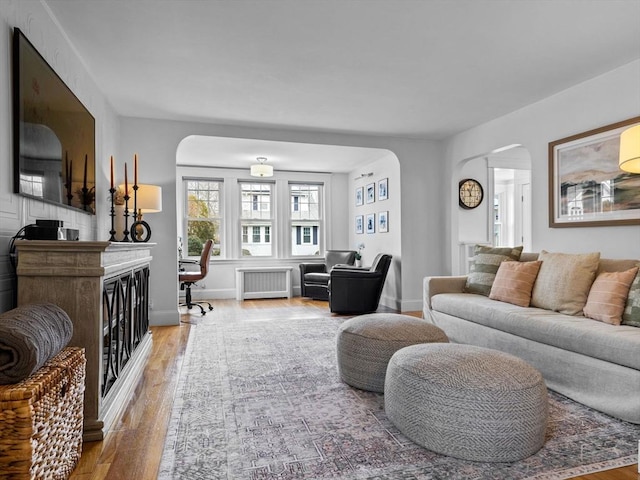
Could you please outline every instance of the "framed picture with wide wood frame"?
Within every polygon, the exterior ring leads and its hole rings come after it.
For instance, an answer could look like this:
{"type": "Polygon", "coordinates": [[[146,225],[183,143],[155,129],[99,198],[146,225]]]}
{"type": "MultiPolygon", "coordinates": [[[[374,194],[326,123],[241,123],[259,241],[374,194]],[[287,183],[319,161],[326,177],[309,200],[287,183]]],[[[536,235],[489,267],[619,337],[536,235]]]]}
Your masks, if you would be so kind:
{"type": "Polygon", "coordinates": [[[549,161],[549,224],[550,228],[632,225],[640,225],[640,174],[629,173],[621,170],[618,165],[620,134],[628,128],[640,123],[640,116],[550,142],[548,147],[549,161]]]}

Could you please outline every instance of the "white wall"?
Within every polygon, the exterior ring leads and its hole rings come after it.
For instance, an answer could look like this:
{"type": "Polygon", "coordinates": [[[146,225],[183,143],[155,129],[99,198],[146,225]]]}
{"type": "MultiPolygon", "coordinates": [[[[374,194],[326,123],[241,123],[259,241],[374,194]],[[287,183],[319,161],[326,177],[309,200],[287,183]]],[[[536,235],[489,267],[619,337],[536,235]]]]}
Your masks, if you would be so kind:
{"type": "Polygon", "coordinates": [[[34,223],[36,219],[52,219],[63,220],[65,227],[80,229],[80,240],[108,240],[107,196],[109,168],[106,158],[114,152],[118,134],[118,119],[111,107],[72,49],[64,35],[52,20],[47,9],[40,2],[0,0],[0,311],[5,311],[13,307],[14,281],[7,254],[9,240],[25,225],[34,223]],[[96,130],[96,207],[99,215],[90,215],[74,210],[19,196],[13,193],[12,88],[12,70],[11,57],[13,27],[19,27],[35,47],[95,118],[96,130]]]}
{"type": "Polygon", "coordinates": [[[402,309],[402,237],[401,192],[401,174],[399,161],[394,153],[386,151],[382,157],[371,163],[352,172],[349,176],[349,184],[348,191],[350,195],[349,208],[349,249],[357,249],[357,245],[364,244],[365,248],[361,251],[363,265],[370,265],[378,253],[391,254],[393,257],[382,294],[380,304],[396,309],[402,309]],[[378,182],[383,178],[388,178],[388,199],[381,202],[378,198],[378,182]],[[381,211],[388,211],[388,232],[382,233],[378,232],[378,216],[381,211]],[[375,233],[369,235],[366,231],[366,219],[368,214],[375,214],[376,224],[375,233]],[[363,206],[355,206],[355,188],[364,187],[365,193],[363,206]],[[355,218],[358,214],[363,216],[365,225],[364,233],[356,235],[355,226],[355,218]],[[366,185],[375,184],[375,202],[366,204],[366,185]],[[371,172],[372,176],[360,176],[371,172]]]}
{"type": "MultiPolygon", "coordinates": [[[[401,297],[396,300],[403,310],[420,310],[422,300],[422,279],[425,275],[442,273],[444,269],[441,240],[444,226],[441,195],[443,179],[440,165],[441,151],[437,142],[326,133],[259,129],[186,122],[177,122],[123,117],[121,126],[122,140],[119,157],[132,158],[135,151],[140,155],[140,176],[142,182],[161,185],[163,189],[163,212],[153,215],[153,236],[151,241],[156,243],[152,268],[151,296],[153,303],[151,318],[153,324],[170,324],[178,322],[177,304],[178,286],[176,271],[177,259],[176,239],[177,221],[175,210],[170,207],[176,203],[176,151],[180,141],[189,135],[206,135],[331,145],[355,146],[387,149],[397,156],[400,164],[401,182],[390,194],[400,194],[401,210],[401,250],[406,260],[401,268],[401,297]]],[[[336,224],[331,233],[332,245],[342,245],[350,224],[349,208],[342,207],[345,213],[333,212],[336,224]]],[[[348,202],[348,188],[342,190],[337,181],[332,190],[336,194],[332,209],[340,209],[338,189],[343,192],[344,202],[348,202]]]]}
{"type": "Polygon", "coordinates": [[[462,164],[456,184],[456,206],[458,213],[457,219],[458,223],[458,234],[457,238],[460,243],[490,243],[491,239],[488,233],[488,220],[492,210],[493,199],[489,198],[491,190],[488,177],[487,161],[486,157],[480,157],[470,160],[463,165],[462,164]],[[470,178],[476,180],[480,183],[483,189],[484,197],[482,202],[478,207],[468,210],[458,207],[458,187],[459,181],[470,178]]]}
{"type": "Polygon", "coordinates": [[[574,252],[600,251],[603,257],[620,258],[640,258],[640,226],[593,227],[583,228],[548,228],[548,142],[640,115],[640,59],[627,65],[575,86],[534,104],[454,136],[446,141],[445,150],[449,204],[447,208],[447,230],[444,244],[449,248],[450,270],[457,271],[459,267],[458,249],[453,247],[459,235],[459,213],[457,205],[457,183],[461,173],[460,163],[467,159],[487,154],[500,147],[519,143],[531,153],[532,173],[532,249],[536,251],[543,249],[551,251],[574,252]]]}

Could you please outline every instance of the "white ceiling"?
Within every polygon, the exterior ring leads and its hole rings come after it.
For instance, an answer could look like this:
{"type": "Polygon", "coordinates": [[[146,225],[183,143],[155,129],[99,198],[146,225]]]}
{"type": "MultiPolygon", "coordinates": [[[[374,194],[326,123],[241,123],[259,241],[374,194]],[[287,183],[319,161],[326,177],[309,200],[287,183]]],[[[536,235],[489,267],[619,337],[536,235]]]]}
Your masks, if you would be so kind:
{"type": "Polygon", "coordinates": [[[387,150],[368,148],[324,145],[217,137],[191,136],[183,140],[179,146],[176,157],[178,165],[199,166],[218,166],[238,168],[249,168],[251,164],[257,163],[257,157],[266,157],[269,164],[279,171],[324,172],[337,172],[346,173],[393,154],[387,150]]]}
{"type": "Polygon", "coordinates": [[[103,92],[119,115],[264,127],[440,139],[515,110],[632,61],[640,57],[640,0],[347,0],[240,0],[236,1],[172,0],[44,0],[103,92]]]}

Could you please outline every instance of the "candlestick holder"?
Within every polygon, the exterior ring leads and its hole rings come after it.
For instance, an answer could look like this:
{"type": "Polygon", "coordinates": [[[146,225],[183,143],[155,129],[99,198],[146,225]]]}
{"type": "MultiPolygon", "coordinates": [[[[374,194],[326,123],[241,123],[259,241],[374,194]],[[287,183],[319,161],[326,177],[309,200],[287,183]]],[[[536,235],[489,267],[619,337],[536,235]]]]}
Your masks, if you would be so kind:
{"type": "Polygon", "coordinates": [[[133,186],[132,188],[134,192],[134,216],[137,215],[137,210],[138,212],[137,205],[137,192],[139,188],[139,187],[136,181],[133,186]]]}
{"type": "MultiPolygon", "coordinates": [[[[137,205],[137,194],[139,187],[136,180],[132,188],[134,192],[133,194],[134,200],[134,208],[133,215],[134,221],[131,228],[131,240],[134,242],[138,241],[139,237],[138,230],[138,219],[139,221],[138,214],[139,216],[137,205]]],[[[136,172],[136,178],[137,176],[137,170],[136,172]]],[[[137,164],[135,168],[137,169],[137,164]]]]}
{"type": "Polygon", "coordinates": [[[133,187],[134,193],[134,212],[133,216],[135,219],[131,226],[131,241],[136,242],[148,242],[151,235],[151,230],[147,222],[142,219],[142,208],[138,208],[137,198],[139,186],[136,182],[133,187]]]}
{"type": "Polygon", "coordinates": [[[123,242],[130,242],[129,235],[128,222],[129,212],[128,205],[130,197],[128,194],[128,191],[125,191],[124,200],[125,200],[124,219],[123,242]]]}
{"type": "Polygon", "coordinates": [[[89,193],[89,190],[86,186],[86,185],[81,188],[82,202],[82,206],[84,211],[86,211],[87,210],[89,193]]]}
{"type": "Polygon", "coordinates": [[[110,194],[111,204],[110,216],[111,220],[111,230],[109,231],[110,235],[109,241],[113,242],[117,241],[115,237],[115,195],[116,189],[112,186],[109,190],[110,194]]]}
{"type": "Polygon", "coordinates": [[[70,184],[66,184],[65,189],[66,187],[66,191],[67,205],[71,206],[73,197],[73,195],[71,191],[71,186],[70,184]]]}

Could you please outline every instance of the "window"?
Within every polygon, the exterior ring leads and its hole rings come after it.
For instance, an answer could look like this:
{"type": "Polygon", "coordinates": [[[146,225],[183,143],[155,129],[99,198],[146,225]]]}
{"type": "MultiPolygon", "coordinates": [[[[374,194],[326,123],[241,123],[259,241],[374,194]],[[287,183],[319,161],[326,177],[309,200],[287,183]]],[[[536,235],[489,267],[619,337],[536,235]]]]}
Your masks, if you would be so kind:
{"type": "Polygon", "coordinates": [[[217,181],[194,179],[185,180],[186,188],[186,238],[188,239],[187,256],[200,256],[203,245],[208,239],[213,239],[213,245],[212,256],[219,256],[221,248],[221,227],[222,223],[220,206],[221,200],[222,182],[217,181]]]}
{"type": "Polygon", "coordinates": [[[240,182],[241,204],[242,256],[272,256],[271,237],[271,227],[273,223],[272,213],[273,211],[273,183],[260,183],[240,182]],[[249,227],[251,227],[251,238],[249,243],[248,232],[249,227]]]}
{"type": "Polygon", "coordinates": [[[289,187],[290,197],[291,249],[291,255],[320,255],[320,248],[319,241],[323,223],[322,218],[322,185],[318,184],[306,184],[290,183],[289,187]]]}
{"type": "Polygon", "coordinates": [[[277,178],[246,178],[246,171],[235,171],[178,166],[177,173],[182,179],[182,200],[180,208],[183,212],[181,231],[181,239],[184,255],[193,258],[199,257],[204,243],[210,237],[214,242],[213,259],[229,261],[243,260],[274,262],[278,259],[299,259],[303,257],[319,257],[323,255],[327,221],[324,203],[327,199],[327,191],[323,182],[330,182],[330,176],[326,174],[309,174],[298,172],[287,178],[282,174],[277,178]]]}
{"type": "Polygon", "coordinates": [[[35,197],[44,197],[44,187],[43,189],[44,177],[41,175],[20,173],[20,190],[26,194],[31,195],[35,197]]]}

